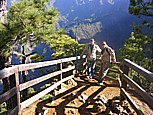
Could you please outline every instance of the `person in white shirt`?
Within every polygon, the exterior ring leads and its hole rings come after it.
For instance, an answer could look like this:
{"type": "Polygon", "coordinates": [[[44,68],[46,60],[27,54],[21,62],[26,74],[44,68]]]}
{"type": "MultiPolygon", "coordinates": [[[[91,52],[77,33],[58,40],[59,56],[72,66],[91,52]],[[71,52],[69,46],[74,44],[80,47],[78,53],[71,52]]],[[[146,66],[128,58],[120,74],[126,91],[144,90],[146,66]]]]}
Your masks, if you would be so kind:
{"type": "Polygon", "coordinates": [[[99,46],[95,44],[95,40],[93,39],[91,39],[89,43],[85,46],[85,48],[82,53],[81,56],[82,58],[83,54],[86,54],[87,56],[87,61],[88,71],[87,69],[88,77],[91,78],[92,78],[94,74],[96,61],[96,55],[98,51],[100,53],[102,51],[100,47],[99,46]]]}

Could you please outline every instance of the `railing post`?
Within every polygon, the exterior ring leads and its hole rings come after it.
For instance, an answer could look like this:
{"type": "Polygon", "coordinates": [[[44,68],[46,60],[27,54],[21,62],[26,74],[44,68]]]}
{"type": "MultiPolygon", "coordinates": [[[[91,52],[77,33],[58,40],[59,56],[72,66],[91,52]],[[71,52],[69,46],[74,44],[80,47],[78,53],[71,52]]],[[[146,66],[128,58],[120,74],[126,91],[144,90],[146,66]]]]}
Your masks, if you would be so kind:
{"type": "Polygon", "coordinates": [[[87,63],[88,65],[87,58],[85,58],[85,64],[86,62],[85,70],[87,70],[85,74],[87,75],[88,73],[88,68],[87,63]]]}
{"type": "MultiPolygon", "coordinates": [[[[123,65],[123,74],[126,74],[128,76],[129,71],[129,67],[124,64],[123,65]]],[[[127,84],[122,78],[122,87],[126,89],[127,88],[127,84]]]]}
{"type": "Polygon", "coordinates": [[[18,110],[17,108],[18,112],[18,115],[21,115],[21,111],[20,102],[20,94],[19,83],[19,79],[18,70],[16,70],[15,74],[16,88],[17,100],[17,104],[18,110]]]}
{"type": "Polygon", "coordinates": [[[76,57],[75,71],[75,75],[78,75],[79,71],[77,65],[78,67],[78,63],[79,61],[78,60],[80,59],[77,59],[81,57],[77,56],[76,57]]]}
{"type": "MultiPolygon", "coordinates": [[[[123,87],[126,91],[127,85],[128,84],[124,81],[123,76],[124,78],[123,74],[124,74],[128,75],[129,71],[129,67],[128,66],[124,64],[124,61],[123,64],[121,68],[121,70],[124,72],[120,75],[121,87],[122,89],[123,87]]],[[[122,96],[122,92],[120,95],[121,99],[122,102],[124,99],[125,99],[123,95],[122,96]]]]}
{"type": "MultiPolygon", "coordinates": [[[[9,83],[10,81],[9,85],[9,89],[13,89],[11,88],[16,87],[16,80],[15,76],[16,78],[15,74],[15,73],[11,75],[7,78],[9,78],[9,83]]],[[[8,100],[11,105],[11,108],[15,108],[17,105],[17,95],[16,94],[13,96],[8,100]]],[[[17,69],[16,70],[17,72],[17,69]]]]}
{"type": "MultiPolygon", "coordinates": [[[[62,71],[62,61],[61,59],[60,66],[60,70],[62,71]]],[[[60,75],[60,80],[62,80],[62,73],[60,75]]],[[[58,87],[61,89],[62,89],[62,84],[58,87]]]]}
{"type": "MultiPolygon", "coordinates": [[[[62,60],[59,59],[59,63],[57,65],[57,71],[61,71],[62,69],[62,60]]],[[[57,76],[57,80],[58,78],[57,82],[58,81],[62,79],[62,73],[58,75],[57,76]]],[[[60,84],[57,88],[57,90],[61,89],[61,85],[60,84]]]]}

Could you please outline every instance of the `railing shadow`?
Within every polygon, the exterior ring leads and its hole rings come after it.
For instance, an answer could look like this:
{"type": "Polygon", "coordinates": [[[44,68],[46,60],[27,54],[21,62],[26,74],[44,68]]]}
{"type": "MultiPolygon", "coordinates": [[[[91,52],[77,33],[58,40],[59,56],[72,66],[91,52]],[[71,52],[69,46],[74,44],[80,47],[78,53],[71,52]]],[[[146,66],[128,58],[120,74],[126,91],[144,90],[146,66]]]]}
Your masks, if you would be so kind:
{"type": "Polygon", "coordinates": [[[57,115],[65,115],[64,111],[65,113],[65,107],[68,107],[66,105],[76,98],[77,98],[78,95],[81,95],[81,93],[88,89],[90,86],[86,86],[81,89],[78,91],[77,92],[77,96],[75,95],[70,95],[72,94],[69,92],[71,92],[78,88],[82,87],[80,85],[76,87],[74,87],[65,92],[61,94],[57,95],[57,98],[61,98],[59,97],[66,95],[64,94],[67,94],[66,96],[62,98],[64,99],[66,99],[57,106],[51,106],[45,105],[45,107],[50,108],[55,108],[56,114],[57,115]],[[68,94],[67,93],[70,93],[70,94],[68,94]]]}
{"type": "MultiPolygon", "coordinates": [[[[85,110],[87,109],[87,104],[88,106],[87,100],[85,103],[81,105],[78,109],[78,113],[79,111],[80,115],[84,115],[87,114],[85,110]]],[[[91,94],[93,95],[91,95],[86,99],[89,100],[90,100],[97,96],[98,94],[106,88],[106,86],[102,86],[95,92],[91,94]]],[[[89,112],[92,112],[93,110],[94,109],[89,109],[89,112]]]]}
{"type": "MultiPolygon", "coordinates": [[[[39,112],[42,111],[43,106],[44,107],[51,108],[56,108],[53,106],[49,106],[45,104],[50,103],[53,101],[51,100],[45,100],[40,102],[36,105],[37,107],[35,111],[36,114],[34,115],[38,115],[39,112]]],[[[72,88],[67,90],[64,92],[57,95],[56,96],[55,100],[54,101],[58,99],[63,97],[63,96],[68,94],[72,92],[81,87],[81,85],[76,85],[78,86],[72,87],[72,88]]]]}
{"type": "MultiPolygon", "coordinates": [[[[76,81],[78,85],[69,89],[64,92],[57,95],[56,94],[56,98],[55,101],[60,98],[64,99],[64,101],[59,104],[60,105],[54,106],[47,105],[47,103],[51,103],[51,100],[49,100],[43,101],[37,104],[36,112],[35,110],[36,115],[38,115],[38,111],[42,111],[43,107],[51,108],[55,108],[56,114],[59,115],[65,115],[65,108],[74,108],[78,109],[80,114],[84,115],[83,111],[81,110],[86,109],[87,104],[85,102],[82,106],[78,107],[74,107],[68,106],[66,105],[75,99],[79,97],[78,96],[82,94],[84,91],[93,86],[97,86],[96,82],[94,83],[93,83],[89,81],[80,81],[74,80],[76,81]],[[78,91],[77,90],[77,94],[76,95],[72,95],[72,91],[73,92],[78,89],[81,87],[84,87],[82,88],[78,91]]],[[[100,88],[95,92],[93,94],[89,96],[87,100],[89,99],[93,99],[95,97],[103,90],[107,87],[107,83],[105,86],[100,86],[100,88]]]]}

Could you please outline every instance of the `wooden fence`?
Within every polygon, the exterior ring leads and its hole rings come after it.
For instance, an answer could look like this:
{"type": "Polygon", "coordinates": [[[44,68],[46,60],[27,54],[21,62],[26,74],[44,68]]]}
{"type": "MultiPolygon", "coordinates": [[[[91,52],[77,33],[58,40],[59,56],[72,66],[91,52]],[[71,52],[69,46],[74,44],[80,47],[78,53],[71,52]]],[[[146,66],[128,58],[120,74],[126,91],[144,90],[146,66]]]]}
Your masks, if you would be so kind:
{"type": "MultiPolygon", "coordinates": [[[[14,95],[17,94],[17,106],[9,113],[7,114],[14,115],[16,114],[21,115],[21,110],[22,110],[34,102],[42,97],[56,88],[62,84],[60,83],[62,83],[68,80],[73,78],[74,76],[74,74],[71,75],[64,78],[62,78],[62,74],[66,72],[71,71],[77,68],[75,64],[70,67],[64,68],[62,68],[64,63],[66,62],[70,62],[79,60],[80,59],[79,55],[78,57],[74,57],[66,58],[50,61],[41,62],[35,63],[25,64],[17,65],[12,67],[6,68],[0,71],[0,79],[8,78],[10,76],[14,74],[15,74],[16,87],[14,87],[9,90],[1,95],[0,96],[0,104],[7,101],[9,99],[14,95]],[[48,66],[53,66],[58,65],[59,63],[59,70],[56,71],[32,80],[20,84],[19,81],[19,72],[24,71],[30,70],[38,68],[40,68],[48,66]],[[26,100],[22,102],[20,101],[21,99],[21,91],[44,81],[57,76],[60,75],[60,78],[61,80],[54,84],[42,91],[26,100]]],[[[82,57],[85,58],[85,57],[86,56],[82,57]]]]}
{"type": "MultiPolygon", "coordinates": [[[[16,86],[1,95],[0,96],[0,104],[7,101],[10,98],[14,95],[17,94],[17,106],[8,114],[12,115],[16,114],[21,115],[21,110],[22,110],[34,102],[53,90],[57,87],[61,85],[61,83],[73,78],[76,75],[72,74],[63,78],[62,74],[66,72],[78,69],[76,65],[77,64],[77,60],[81,60],[80,59],[79,55],[78,57],[73,57],[56,60],[43,62],[26,64],[17,65],[12,67],[6,68],[0,71],[0,79],[3,79],[8,77],[13,74],[15,74],[16,86]],[[40,68],[48,66],[58,65],[59,63],[59,70],[56,71],[40,77],[20,84],[19,81],[19,72],[33,69],[40,68]],[[22,102],[20,101],[21,95],[21,91],[37,84],[44,81],[57,76],[60,75],[60,81],[59,81],[42,91],[26,100],[22,102]],[[69,62],[72,61],[75,63],[73,66],[66,68],[62,68],[64,63],[67,62],[69,62]]],[[[121,69],[117,70],[108,69],[111,71],[120,75],[120,83],[121,95],[122,99],[127,99],[138,115],[143,115],[143,113],[140,109],[134,102],[131,97],[130,97],[126,91],[127,87],[127,84],[131,86],[130,87],[134,88],[136,92],[138,92],[141,97],[148,103],[149,106],[153,108],[153,99],[147,92],[131,79],[128,77],[129,67],[143,76],[151,82],[153,82],[153,73],[150,72],[134,63],[127,59],[125,59],[120,66],[121,66],[121,69]]],[[[87,65],[86,64],[86,62],[85,55],[83,58],[85,59],[83,62],[83,66],[87,65]]],[[[86,68],[85,70],[82,72],[85,72],[86,68]]]]}
{"type": "MultiPolygon", "coordinates": [[[[144,115],[144,114],[140,108],[134,101],[131,97],[127,92],[127,87],[128,85],[135,90],[136,93],[145,101],[147,105],[153,109],[153,97],[150,95],[141,87],[133,80],[128,76],[129,70],[130,69],[136,72],[141,75],[148,80],[148,81],[153,83],[153,73],[145,69],[138,65],[127,59],[124,59],[123,62],[119,63],[121,62],[115,63],[115,64],[121,68],[118,70],[109,68],[109,70],[108,71],[119,74],[120,76],[119,82],[120,86],[120,92],[121,102],[125,99],[129,102],[132,107],[138,115],[144,115]]],[[[98,68],[100,68],[100,65],[97,65],[98,68]]],[[[96,60],[99,61],[101,60],[96,60]]]]}
{"type": "Polygon", "coordinates": [[[136,105],[132,98],[130,96],[127,92],[126,89],[127,89],[127,85],[128,85],[135,90],[136,93],[143,98],[143,99],[149,106],[150,107],[153,109],[153,97],[146,92],[146,91],[130,78],[128,76],[129,69],[131,69],[141,75],[148,80],[148,81],[153,82],[153,73],[149,71],[134,63],[127,59],[125,59],[122,64],[123,64],[122,66],[122,70],[119,70],[120,76],[120,83],[121,95],[122,99],[127,99],[128,101],[134,109],[138,115],[144,115],[144,114],[141,109],[140,109],[138,105],[136,105]]]}

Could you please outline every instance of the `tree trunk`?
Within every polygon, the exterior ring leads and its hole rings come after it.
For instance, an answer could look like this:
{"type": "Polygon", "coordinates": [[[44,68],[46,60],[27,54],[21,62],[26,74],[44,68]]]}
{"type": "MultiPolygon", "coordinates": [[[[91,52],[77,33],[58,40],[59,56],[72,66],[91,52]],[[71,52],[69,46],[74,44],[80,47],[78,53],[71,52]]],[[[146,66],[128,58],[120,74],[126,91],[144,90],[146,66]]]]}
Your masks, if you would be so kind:
{"type": "MultiPolygon", "coordinates": [[[[25,71],[22,71],[22,83],[26,82],[27,81],[25,71]]],[[[23,96],[22,94],[23,100],[25,100],[27,99],[27,89],[26,89],[24,90],[23,91],[23,96]]],[[[22,59],[22,64],[26,64],[26,57],[23,56],[22,59]]],[[[22,48],[22,54],[25,55],[25,50],[23,45],[22,48]]]]}
{"type": "MultiPolygon", "coordinates": [[[[2,79],[3,83],[3,88],[4,86],[3,93],[4,93],[11,89],[11,88],[16,87],[15,74],[12,75],[6,78],[2,79]]],[[[13,108],[17,106],[17,97],[15,94],[14,96],[7,100],[6,102],[7,106],[7,110],[13,109],[13,108]]],[[[4,56],[0,56],[0,70],[5,69],[3,68],[11,66],[9,65],[6,66],[5,63],[8,63],[9,60],[7,60],[9,59],[4,56]]]]}

